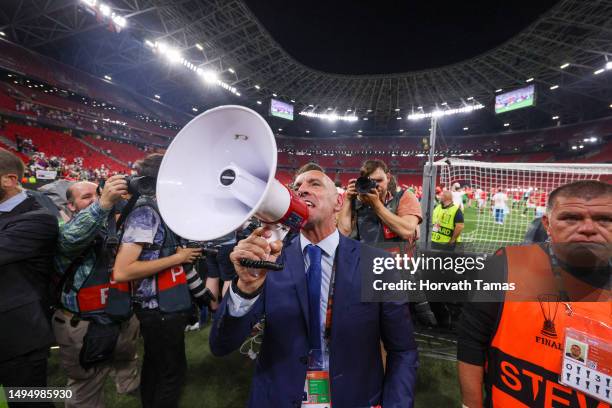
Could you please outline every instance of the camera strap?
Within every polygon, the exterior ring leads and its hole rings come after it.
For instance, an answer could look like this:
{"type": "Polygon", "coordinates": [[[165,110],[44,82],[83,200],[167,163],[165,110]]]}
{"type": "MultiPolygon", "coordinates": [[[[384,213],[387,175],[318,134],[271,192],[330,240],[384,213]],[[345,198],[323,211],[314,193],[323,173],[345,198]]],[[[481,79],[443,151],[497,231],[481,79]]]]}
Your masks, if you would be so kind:
{"type": "Polygon", "coordinates": [[[125,206],[122,210],[120,214],[119,218],[116,223],[116,231],[120,231],[123,224],[134,207],[136,203],[140,197],[140,194],[133,194],[131,198],[130,198],[125,206]]]}

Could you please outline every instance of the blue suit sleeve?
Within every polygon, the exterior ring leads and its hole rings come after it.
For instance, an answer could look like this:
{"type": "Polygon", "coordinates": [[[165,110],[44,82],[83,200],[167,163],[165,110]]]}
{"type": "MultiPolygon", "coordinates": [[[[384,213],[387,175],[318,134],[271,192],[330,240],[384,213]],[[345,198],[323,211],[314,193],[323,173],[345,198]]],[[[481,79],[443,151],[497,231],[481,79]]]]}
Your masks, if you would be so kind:
{"type": "Polygon", "coordinates": [[[225,296],[222,301],[220,306],[215,314],[209,340],[210,348],[213,355],[220,356],[224,356],[238,349],[251,333],[252,327],[260,321],[264,315],[264,311],[265,289],[257,300],[245,315],[238,317],[230,316],[228,304],[230,296],[225,296]]]}
{"type": "Polygon", "coordinates": [[[386,408],[395,407],[412,407],[414,403],[414,395],[418,362],[418,355],[408,303],[384,302],[381,307],[381,320],[382,338],[387,355],[382,405],[386,408]]]}

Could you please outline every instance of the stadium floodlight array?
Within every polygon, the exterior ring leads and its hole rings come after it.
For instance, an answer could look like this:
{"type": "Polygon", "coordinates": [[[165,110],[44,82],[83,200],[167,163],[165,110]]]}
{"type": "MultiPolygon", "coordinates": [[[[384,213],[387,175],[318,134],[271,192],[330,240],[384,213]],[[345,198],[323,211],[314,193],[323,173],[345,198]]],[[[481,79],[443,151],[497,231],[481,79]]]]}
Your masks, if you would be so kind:
{"type": "Polygon", "coordinates": [[[202,78],[205,82],[217,85],[237,96],[241,96],[241,93],[234,87],[223,81],[219,78],[217,73],[211,70],[204,70],[198,67],[190,61],[184,58],[178,49],[170,46],[163,42],[153,42],[149,40],[145,40],[145,44],[148,46],[160,55],[165,57],[172,63],[179,63],[202,78]]]}
{"type": "Polygon", "coordinates": [[[303,111],[298,114],[303,116],[317,118],[332,121],[337,121],[337,120],[350,122],[354,122],[358,120],[358,117],[353,115],[347,115],[341,116],[333,113],[329,114],[323,114],[312,112],[303,111]]]}
{"type": "Polygon", "coordinates": [[[407,116],[407,120],[418,120],[426,118],[439,117],[446,116],[463,113],[467,113],[484,108],[484,105],[480,104],[476,104],[472,105],[468,105],[460,108],[440,110],[440,109],[427,113],[414,113],[407,116]]]}
{"type": "Polygon", "coordinates": [[[433,163],[438,168],[439,184],[450,190],[456,182],[462,187],[469,186],[473,191],[482,190],[487,195],[483,206],[479,208],[476,192],[471,206],[466,205],[464,212],[465,228],[462,238],[465,250],[471,252],[492,253],[503,246],[522,244],[529,225],[537,215],[543,214],[551,191],[562,185],[579,180],[610,180],[612,176],[612,164],[528,163],[518,163],[484,162],[454,158],[447,158],[433,163]],[[508,195],[507,207],[504,211],[505,215],[503,224],[496,223],[492,209],[492,193],[500,189],[508,195]]]}
{"type": "Polygon", "coordinates": [[[101,16],[102,18],[109,19],[114,23],[117,33],[127,26],[127,22],[126,18],[118,14],[111,10],[110,6],[97,0],[81,0],[82,3],[89,7],[89,9],[99,17],[101,16]]]}

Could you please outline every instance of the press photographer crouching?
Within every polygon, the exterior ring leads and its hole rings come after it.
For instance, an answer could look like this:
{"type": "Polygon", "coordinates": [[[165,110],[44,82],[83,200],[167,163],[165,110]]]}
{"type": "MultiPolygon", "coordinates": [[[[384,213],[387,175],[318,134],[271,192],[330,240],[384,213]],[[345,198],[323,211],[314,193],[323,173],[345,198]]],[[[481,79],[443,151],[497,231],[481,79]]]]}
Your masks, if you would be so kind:
{"type": "Polygon", "coordinates": [[[60,363],[68,378],[67,386],[73,390],[73,397],[65,403],[67,407],[104,407],[103,387],[106,377],[113,371],[118,393],[128,393],[137,389],[140,382],[137,357],[138,320],[131,312],[130,304],[118,302],[114,296],[116,287],[111,292],[111,272],[117,247],[116,206],[128,191],[128,185],[123,176],[117,175],[108,179],[102,190],[98,190],[98,185],[91,182],[78,182],[71,185],[66,192],[67,205],[73,216],[69,222],[61,226],[55,263],[61,278],[60,304],[52,319],[53,330],[60,349],[59,355],[60,363]]]}
{"type": "Polygon", "coordinates": [[[155,192],[156,180],[163,156],[159,154],[152,154],[135,164],[139,176],[145,176],[141,181],[140,196],[130,210],[131,202],[127,207],[129,214],[126,219],[124,229],[113,272],[115,280],[119,282],[131,282],[136,314],[139,320],[144,343],[144,351],[140,390],[143,407],[176,407],[178,403],[187,368],[184,339],[184,330],[190,318],[192,307],[192,300],[183,264],[192,264],[201,254],[201,248],[181,248],[179,238],[164,224],[157,207],[155,192]]]}

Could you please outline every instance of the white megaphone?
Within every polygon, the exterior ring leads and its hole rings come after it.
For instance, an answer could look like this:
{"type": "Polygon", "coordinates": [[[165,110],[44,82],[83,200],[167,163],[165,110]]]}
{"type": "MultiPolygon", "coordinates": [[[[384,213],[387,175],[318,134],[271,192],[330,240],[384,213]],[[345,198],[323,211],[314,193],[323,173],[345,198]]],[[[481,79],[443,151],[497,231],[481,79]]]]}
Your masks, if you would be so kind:
{"type": "Polygon", "coordinates": [[[291,191],[275,179],[277,159],[277,149],[273,133],[266,121],[256,112],[243,106],[229,105],[208,110],[191,120],[176,136],[166,151],[158,174],[156,195],[161,216],[170,229],[183,238],[196,241],[210,241],[235,231],[253,216],[268,224],[282,224],[292,229],[301,229],[308,219],[308,207],[291,191]]]}

